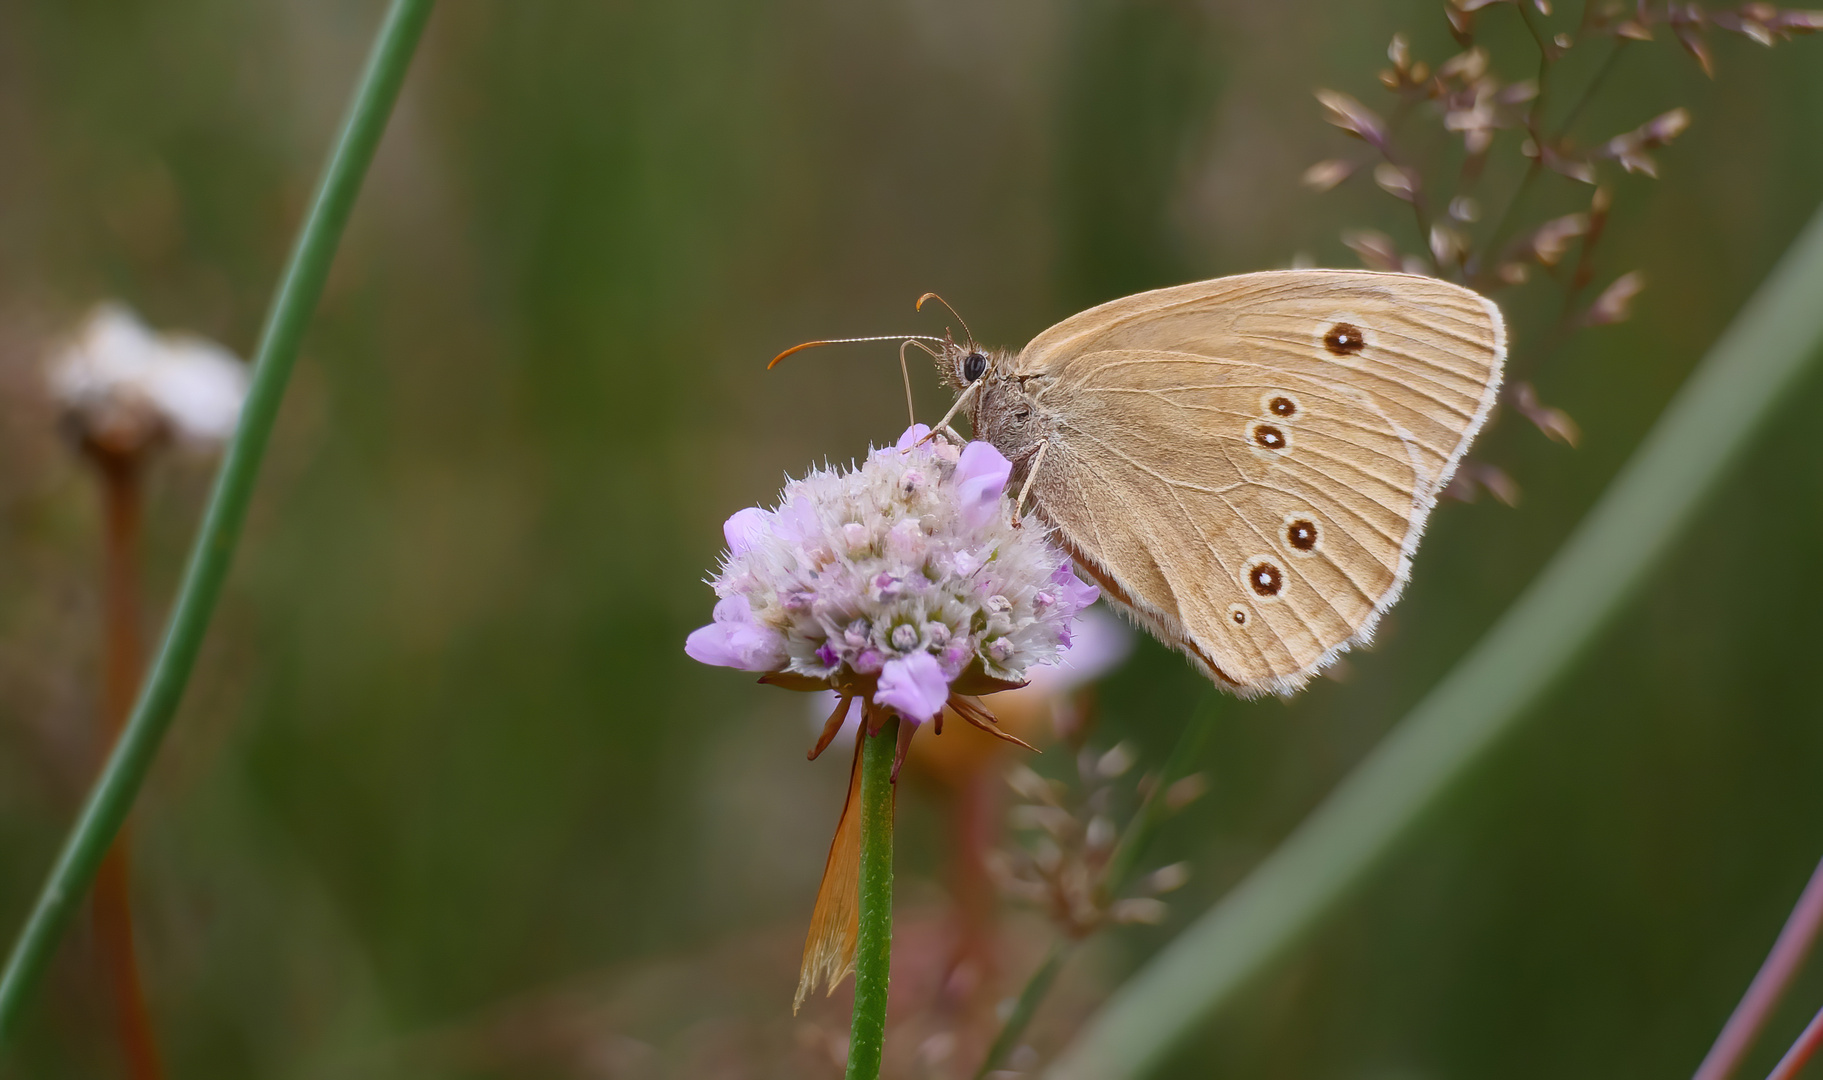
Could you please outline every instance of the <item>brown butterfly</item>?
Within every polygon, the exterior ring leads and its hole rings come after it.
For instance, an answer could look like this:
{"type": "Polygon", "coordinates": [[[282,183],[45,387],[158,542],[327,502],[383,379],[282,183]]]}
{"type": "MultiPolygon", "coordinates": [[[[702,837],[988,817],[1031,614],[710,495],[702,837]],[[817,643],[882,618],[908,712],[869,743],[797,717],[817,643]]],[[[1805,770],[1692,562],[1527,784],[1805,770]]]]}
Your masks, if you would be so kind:
{"type": "Polygon", "coordinates": [[[1422,276],[1351,270],[1297,270],[1251,273],[1141,293],[1088,309],[1042,332],[1016,355],[948,341],[932,352],[975,431],[1013,461],[1022,494],[1108,598],[1219,684],[1243,696],[1293,692],[1344,650],[1368,639],[1378,619],[1399,597],[1427,516],[1495,402],[1505,356],[1504,321],[1493,302],[1458,285],[1422,276]]]}

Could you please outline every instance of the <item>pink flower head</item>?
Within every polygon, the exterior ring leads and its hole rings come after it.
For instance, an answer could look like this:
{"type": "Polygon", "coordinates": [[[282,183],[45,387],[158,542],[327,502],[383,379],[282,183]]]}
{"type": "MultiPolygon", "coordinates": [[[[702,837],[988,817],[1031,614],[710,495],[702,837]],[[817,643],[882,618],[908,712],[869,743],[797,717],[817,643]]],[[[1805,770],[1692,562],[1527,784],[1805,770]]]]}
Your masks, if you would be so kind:
{"type": "Polygon", "coordinates": [[[961,447],[915,424],[890,448],[873,450],[857,468],[820,470],[787,485],[774,512],[752,508],[735,513],[723,527],[729,548],[713,584],[719,598],[713,623],[690,634],[685,652],[703,663],[796,676],[795,685],[824,685],[920,722],[938,715],[959,680],[977,688],[1025,681],[1028,668],[1055,662],[1078,612],[1096,598],[1096,589],[1075,577],[1067,557],[1040,528],[1014,528],[1006,489],[1012,466],[996,448],[978,441],[961,447]]]}

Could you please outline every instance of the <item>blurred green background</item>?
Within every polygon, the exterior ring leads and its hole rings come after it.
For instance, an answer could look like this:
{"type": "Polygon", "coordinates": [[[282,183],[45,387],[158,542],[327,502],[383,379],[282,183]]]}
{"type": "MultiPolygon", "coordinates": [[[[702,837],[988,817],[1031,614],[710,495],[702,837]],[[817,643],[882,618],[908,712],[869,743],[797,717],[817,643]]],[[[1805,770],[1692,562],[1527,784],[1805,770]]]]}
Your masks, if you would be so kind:
{"type": "MultiPolygon", "coordinates": [[[[1433,63],[1452,53],[1438,2],[1147,0],[448,3],[437,12],[352,223],[282,418],[231,587],[179,720],[134,818],[140,955],[172,1076],[784,1076],[767,1023],[787,1032],[792,969],[845,779],[836,755],[807,766],[803,700],[685,660],[682,637],[708,618],[720,520],[816,460],[846,460],[904,427],[891,346],[805,354],[767,374],[771,354],[807,337],[941,330],[912,300],[937,289],[986,341],[1013,346],[1079,307],[1151,286],[1308,260],[1354,266],[1336,234],[1348,225],[1410,231],[1404,208],[1366,184],[1319,197],[1295,182],[1308,163],[1349,149],[1309,95],[1319,85],[1374,98],[1387,40],[1402,27],[1433,63]],[[555,996],[558,1031],[498,1035],[491,1017],[555,996]]],[[[1535,720],[1307,950],[1177,1057],[1174,1076],[1370,1078],[1687,1076],[1727,1015],[1823,848],[1823,689],[1813,668],[1823,596],[1823,380],[1810,380],[1652,585],[1535,720]]],[[[39,376],[46,343],[103,297],[249,352],[284,252],[379,14],[378,2],[3,0],[0,35],[0,927],[16,927],[95,766],[99,529],[93,480],[59,439],[39,376]]],[[[1226,707],[1205,760],[1214,793],[1170,827],[1161,856],[1191,858],[1197,873],[1164,927],[1113,934],[1093,976],[1105,990],[1248,870],[1487,627],[1564,536],[1823,195],[1823,39],[1761,48],[1726,38],[1713,82],[1666,40],[1632,50],[1585,128],[1611,135],[1681,103],[1696,122],[1660,159],[1664,180],[1623,179],[1602,277],[1639,267],[1649,282],[1630,324],[1586,334],[1532,376],[1586,431],[1575,451],[1505,414],[1476,451],[1523,485],[1522,505],[1445,503],[1377,646],[1298,698],[1226,707]]],[[[3,1076],[120,1076],[88,927],[74,927],[3,1076]]],[[[1206,687],[1184,663],[1149,642],[1098,691],[1101,744],[1128,737],[1157,761],[1206,687]]],[[[207,485],[208,463],[170,456],[151,478],[148,629],[160,620],[207,485]]],[[[931,799],[905,801],[904,891],[933,890],[943,854],[931,799]]],[[[1804,976],[1751,1066],[1763,1071],[1823,997],[1823,969],[1804,976]]],[[[1484,20],[1511,77],[1529,73],[1510,11],[1484,20]]],[[[917,372],[921,414],[947,403],[929,372],[917,372]]],[[[1518,349],[1543,325],[1517,305],[1518,349]]]]}

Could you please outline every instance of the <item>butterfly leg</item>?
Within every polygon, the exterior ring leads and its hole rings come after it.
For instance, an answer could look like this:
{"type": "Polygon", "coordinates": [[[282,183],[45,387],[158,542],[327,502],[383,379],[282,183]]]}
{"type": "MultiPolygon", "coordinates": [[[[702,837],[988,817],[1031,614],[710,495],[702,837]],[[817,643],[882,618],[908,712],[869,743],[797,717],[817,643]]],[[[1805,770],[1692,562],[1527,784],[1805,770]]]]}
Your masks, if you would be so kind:
{"type": "Polygon", "coordinates": [[[908,424],[916,425],[916,411],[906,354],[906,348],[914,346],[920,347],[935,357],[936,353],[915,340],[907,339],[901,343],[899,354],[909,417],[908,424]]]}
{"type": "Polygon", "coordinates": [[[1030,464],[1027,468],[1027,474],[1016,501],[1011,524],[1015,528],[1021,528],[1022,508],[1036,478],[1040,466],[1048,450],[1049,440],[1047,438],[1039,441],[1032,455],[1030,464]]]}
{"type": "Polygon", "coordinates": [[[921,445],[933,438],[940,432],[949,431],[950,422],[972,397],[976,395],[982,384],[981,380],[969,386],[960,394],[951,408],[933,427],[931,432],[918,441],[917,445],[921,445]]]}

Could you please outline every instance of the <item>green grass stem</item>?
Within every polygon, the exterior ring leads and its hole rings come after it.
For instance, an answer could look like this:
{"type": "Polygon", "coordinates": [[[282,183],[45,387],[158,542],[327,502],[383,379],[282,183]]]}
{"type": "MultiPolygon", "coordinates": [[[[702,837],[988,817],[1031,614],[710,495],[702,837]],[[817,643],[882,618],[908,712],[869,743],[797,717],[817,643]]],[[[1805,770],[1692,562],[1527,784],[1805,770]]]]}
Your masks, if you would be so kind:
{"type": "Polygon", "coordinates": [[[1028,979],[996,1037],[971,1080],[984,1080],[1004,1062],[1021,1039],[1077,942],[1061,938],[1054,941],[1041,964],[1028,979]]]}
{"type": "Polygon", "coordinates": [[[1133,872],[1172,809],[1168,804],[1170,786],[1188,775],[1198,760],[1220,710],[1222,694],[1211,690],[1194,711],[1182,729],[1164,768],[1158,773],[1155,784],[1123,836],[1104,873],[1102,885],[1104,901],[1113,899],[1130,884],[1133,872]]]}
{"type": "Polygon", "coordinates": [[[0,1050],[4,1050],[63,930],[86,894],[102,858],[126,818],[181,699],[231,563],[266,448],[306,326],[322,292],[337,246],[433,5],[432,0],[393,0],[381,25],[357,89],[283,273],[256,350],[250,387],[241,418],[217,475],[160,648],[127,723],[85,801],[0,974],[0,1050]]]}
{"type": "Polygon", "coordinates": [[[861,857],[859,891],[859,930],[856,958],[856,982],[846,1080],[875,1080],[880,1073],[887,1007],[892,937],[894,784],[892,774],[901,721],[895,714],[872,736],[863,736],[861,795],[861,857]]]}
{"type": "Polygon", "coordinates": [[[1537,578],[1485,636],[1320,806],[1248,877],[1127,982],[1066,1050],[1047,1075],[1054,1080],[1118,1080],[1146,1075],[1217,1009],[1291,950],[1375,870],[1412,829],[1568,670],[1672,546],[1755,434],[1792,390],[1823,343],[1823,215],[1820,210],[1703,360],[1610,486],[1537,578]]]}

